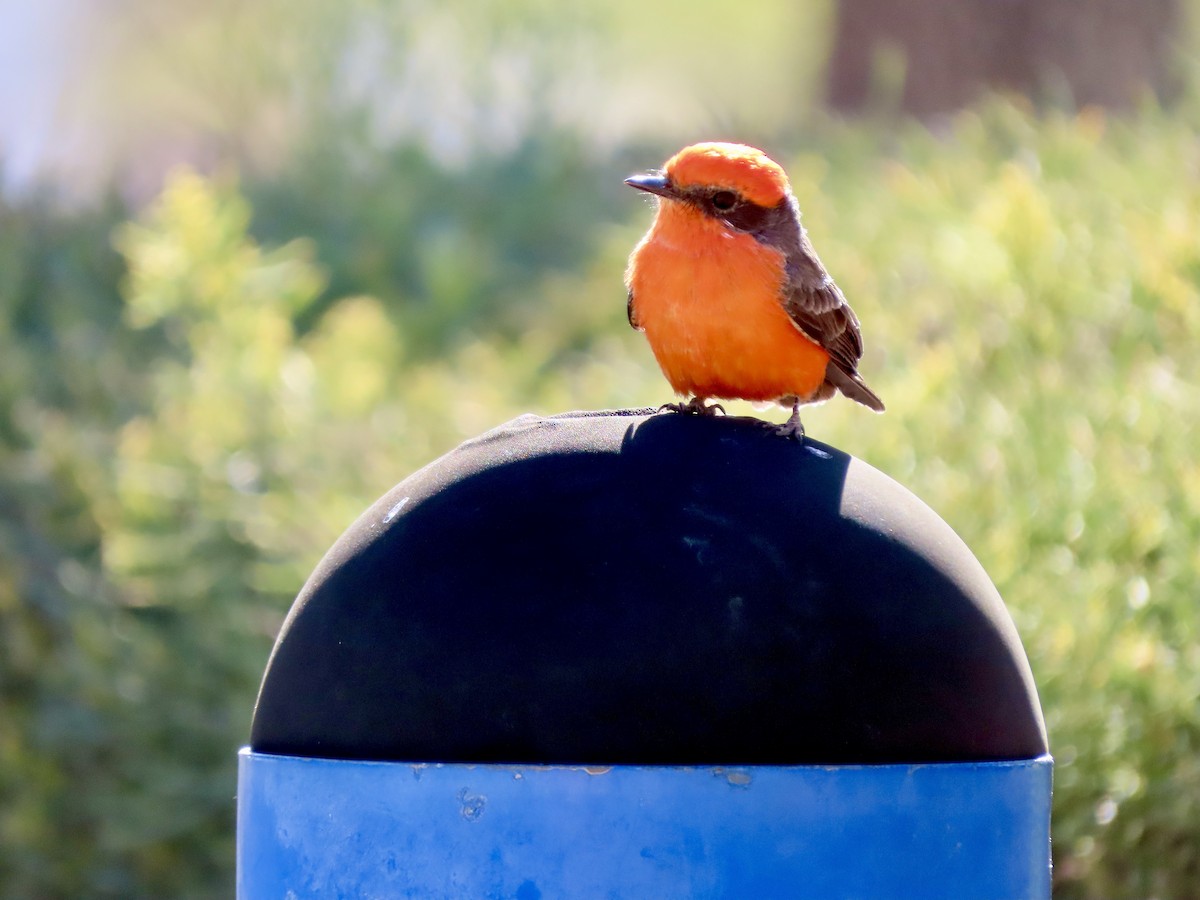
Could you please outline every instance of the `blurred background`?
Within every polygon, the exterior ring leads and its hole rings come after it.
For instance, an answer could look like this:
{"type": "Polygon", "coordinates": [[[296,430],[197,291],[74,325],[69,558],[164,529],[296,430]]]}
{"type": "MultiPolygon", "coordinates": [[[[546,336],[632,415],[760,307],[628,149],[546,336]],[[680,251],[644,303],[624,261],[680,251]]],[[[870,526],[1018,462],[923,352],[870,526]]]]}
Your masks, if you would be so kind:
{"type": "Polygon", "coordinates": [[[884,417],[839,400],[805,414],[810,434],[852,452],[910,487],[959,531],[1000,587],[1030,652],[1057,762],[1053,826],[1057,897],[1200,898],[1200,465],[1200,86],[1196,0],[768,0],[737,9],[715,0],[598,3],[329,0],[0,0],[0,895],[11,898],[232,896],[235,762],[274,635],[296,592],[329,544],[368,504],[410,472],[465,439],[523,412],[656,405],[670,399],[643,339],[626,325],[623,266],[652,209],[620,181],[699,139],[758,143],[788,168],[815,245],[862,320],[868,349],[861,371],[889,405],[884,417]]]}

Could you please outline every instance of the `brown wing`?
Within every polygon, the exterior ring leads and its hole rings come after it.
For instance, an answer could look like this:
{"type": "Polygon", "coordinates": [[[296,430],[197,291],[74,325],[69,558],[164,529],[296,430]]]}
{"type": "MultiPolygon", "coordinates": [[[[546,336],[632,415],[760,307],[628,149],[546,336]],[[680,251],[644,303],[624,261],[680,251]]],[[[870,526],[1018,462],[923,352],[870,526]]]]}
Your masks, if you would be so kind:
{"type": "Polygon", "coordinates": [[[857,318],[832,280],[820,285],[797,284],[792,287],[784,301],[785,308],[792,320],[803,333],[826,350],[839,367],[855,373],[863,352],[860,328],[857,318]]]}
{"type": "Polygon", "coordinates": [[[825,381],[847,396],[877,411],[883,412],[884,405],[878,396],[868,388],[857,371],[857,365],[864,352],[859,322],[853,311],[812,250],[806,235],[801,232],[800,253],[790,256],[788,292],[784,299],[784,306],[793,322],[805,335],[825,349],[830,355],[825,381]]]}

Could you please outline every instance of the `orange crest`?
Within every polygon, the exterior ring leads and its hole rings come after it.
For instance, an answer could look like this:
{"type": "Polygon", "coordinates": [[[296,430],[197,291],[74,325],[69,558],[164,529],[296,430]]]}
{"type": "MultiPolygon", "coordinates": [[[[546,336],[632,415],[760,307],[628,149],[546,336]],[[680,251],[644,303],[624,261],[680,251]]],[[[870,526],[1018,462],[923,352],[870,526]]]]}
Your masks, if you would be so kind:
{"type": "Polygon", "coordinates": [[[752,202],[765,207],[773,207],[786,197],[790,189],[789,181],[783,169],[760,150],[746,145],[730,143],[711,142],[696,144],[683,149],[665,163],[664,172],[677,187],[705,186],[722,187],[736,191],[752,202]]]}

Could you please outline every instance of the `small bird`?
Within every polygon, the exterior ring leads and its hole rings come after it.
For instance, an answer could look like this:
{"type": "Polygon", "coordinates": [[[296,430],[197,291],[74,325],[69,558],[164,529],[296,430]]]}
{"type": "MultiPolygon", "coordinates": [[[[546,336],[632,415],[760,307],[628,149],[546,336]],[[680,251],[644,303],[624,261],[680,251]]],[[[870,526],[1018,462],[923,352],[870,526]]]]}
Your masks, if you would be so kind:
{"type": "Polygon", "coordinates": [[[712,414],[721,407],[706,400],[735,399],[776,402],[793,407],[791,416],[778,433],[803,440],[799,405],[827,400],[837,391],[879,413],[885,409],[881,400],[864,382],[856,369],[863,352],[859,321],[819,259],[800,220],[800,211],[784,170],[759,149],[736,143],[701,143],[686,147],[666,162],[662,170],[627,178],[625,184],[660,197],[653,225],[631,253],[625,279],[628,292],[627,314],[632,327],[644,332],[659,365],[675,392],[692,400],[666,406],[680,412],[712,414]]]}

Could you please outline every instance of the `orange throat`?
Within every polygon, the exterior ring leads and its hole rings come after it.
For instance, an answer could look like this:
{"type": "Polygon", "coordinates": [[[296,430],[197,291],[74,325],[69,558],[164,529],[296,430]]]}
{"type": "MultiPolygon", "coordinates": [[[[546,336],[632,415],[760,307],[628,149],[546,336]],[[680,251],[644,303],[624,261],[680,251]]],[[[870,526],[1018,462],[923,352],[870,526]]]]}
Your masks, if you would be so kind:
{"type": "Polygon", "coordinates": [[[666,378],[677,393],[705,398],[775,401],[794,396],[802,401],[811,400],[823,384],[829,354],[797,329],[781,303],[786,279],[784,254],[677,202],[663,201],[652,227],[631,255],[626,281],[634,296],[636,317],[666,378]]]}

